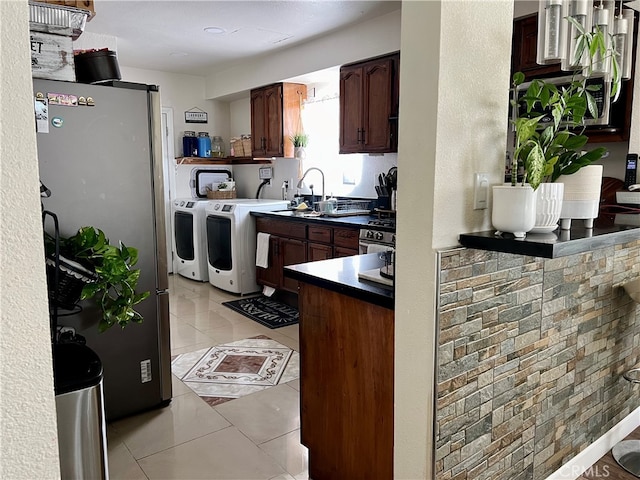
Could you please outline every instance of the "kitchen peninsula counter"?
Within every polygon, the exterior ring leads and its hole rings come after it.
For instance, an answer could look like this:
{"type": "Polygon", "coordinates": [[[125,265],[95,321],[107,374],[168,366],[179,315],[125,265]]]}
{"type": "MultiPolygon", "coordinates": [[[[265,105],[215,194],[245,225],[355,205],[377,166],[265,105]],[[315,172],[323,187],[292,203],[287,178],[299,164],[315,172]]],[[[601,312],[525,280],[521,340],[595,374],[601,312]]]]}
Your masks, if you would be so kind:
{"type": "Polygon", "coordinates": [[[394,306],[394,299],[393,288],[365,280],[361,280],[358,276],[359,272],[375,269],[384,266],[384,262],[379,253],[368,254],[345,257],[288,266],[284,267],[286,277],[339,293],[392,310],[394,306]]]}
{"type": "Polygon", "coordinates": [[[389,480],[393,479],[394,365],[394,328],[393,289],[358,280],[358,272],[378,268],[384,264],[377,254],[365,254],[294,265],[285,267],[285,275],[297,281],[299,314],[300,362],[301,441],[308,449],[309,477],[318,479],[339,478],[371,478],[389,480]]]}
{"type": "Polygon", "coordinates": [[[513,234],[505,233],[497,236],[495,230],[463,234],[459,236],[459,243],[466,247],[499,252],[517,254],[545,258],[555,258],[587,252],[608,246],[617,245],[640,239],[640,226],[624,225],[617,225],[612,222],[599,222],[597,218],[594,228],[590,229],[583,228],[581,220],[574,220],[571,230],[562,230],[558,229],[554,232],[541,234],[527,233],[526,238],[516,239],[513,234]]]}

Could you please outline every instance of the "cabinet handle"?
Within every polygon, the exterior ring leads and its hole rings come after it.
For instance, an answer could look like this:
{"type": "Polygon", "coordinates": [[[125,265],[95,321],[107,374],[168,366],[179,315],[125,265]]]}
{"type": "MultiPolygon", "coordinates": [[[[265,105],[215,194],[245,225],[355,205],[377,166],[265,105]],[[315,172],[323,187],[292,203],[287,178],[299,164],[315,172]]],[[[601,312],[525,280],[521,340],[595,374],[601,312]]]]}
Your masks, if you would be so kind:
{"type": "Polygon", "coordinates": [[[357,130],[357,143],[361,143],[361,130],[359,127],[357,130]]]}
{"type": "Polygon", "coordinates": [[[361,143],[364,144],[365,144],[365,129],[363,129],[361,130],[362,134],[361,143]]]}

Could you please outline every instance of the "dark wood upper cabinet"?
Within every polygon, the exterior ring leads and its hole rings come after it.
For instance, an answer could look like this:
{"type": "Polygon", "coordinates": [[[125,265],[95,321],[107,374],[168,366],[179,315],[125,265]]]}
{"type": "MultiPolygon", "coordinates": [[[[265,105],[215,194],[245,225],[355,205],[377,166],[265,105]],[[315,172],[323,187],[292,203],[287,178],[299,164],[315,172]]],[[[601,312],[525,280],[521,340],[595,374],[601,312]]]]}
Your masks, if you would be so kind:
{"type": "MultiPolygon", "coordinates": [[[[519,71],[524,73],[527,81],[536,78],[544,78],[564,76],[570,77],[571,73],[561,71],[560,64],[546,65],[540,65],[536,64],[538,13],[522,17],[514,20],[512,44],[512,57],[511,61],[512,73],[519,71]]],[[[628,141],[631,123],[631,116],[635,70],[634,67],[631,79],[622,82],[620,95],[617,101],[611,104],[610,113],[610,120],[608,125],[590,126],[586,128],[585,133],[589,138],[589,143],[602,143],[628,141]]],[[[637,34],[634,39],[634,60],[636,55],[637,34]]],[[[638,15],[635,19],[635,32],[638,32],[638,15]]]]}
{"type": "Polygon", "coordinates": [[[400,53],[396,53],[344,66],[340,68],[340,148],[339,153],[378,153],[397,152],[397,125],[399,94],[399,65],[400,53]]]}
{"type": "Polygon", "coordinates": [[[294,157],[293,145],[289,137],[295,134],[299,124],[301,103],[306,97],[306,86],[302,84],[280,83],[251,90],[251,119],[252,157],[294,157]]]}

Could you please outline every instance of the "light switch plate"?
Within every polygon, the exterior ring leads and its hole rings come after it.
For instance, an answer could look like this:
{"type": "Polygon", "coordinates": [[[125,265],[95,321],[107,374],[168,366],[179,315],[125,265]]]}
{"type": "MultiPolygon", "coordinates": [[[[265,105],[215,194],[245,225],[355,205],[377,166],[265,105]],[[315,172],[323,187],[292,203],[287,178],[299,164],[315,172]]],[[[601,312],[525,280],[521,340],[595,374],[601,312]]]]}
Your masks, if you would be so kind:
{"type": "Polygon", "coordinates": [[[474,201],[473,206],[474,210],[486,209],[488,206],[489,184],[489,173],[475,173],[474,184],[474,201]]]}

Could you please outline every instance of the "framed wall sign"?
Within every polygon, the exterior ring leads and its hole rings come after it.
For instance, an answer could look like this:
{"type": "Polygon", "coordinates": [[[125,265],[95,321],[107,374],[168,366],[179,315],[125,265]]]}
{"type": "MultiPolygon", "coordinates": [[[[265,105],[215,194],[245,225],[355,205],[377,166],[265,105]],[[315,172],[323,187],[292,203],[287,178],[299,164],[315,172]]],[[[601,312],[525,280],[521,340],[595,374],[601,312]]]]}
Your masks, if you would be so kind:
{"type": "Polygon", "coordinates": [[[208,113],[196,107],[185,112],[185,123],[208,123],[208,113]]]}

